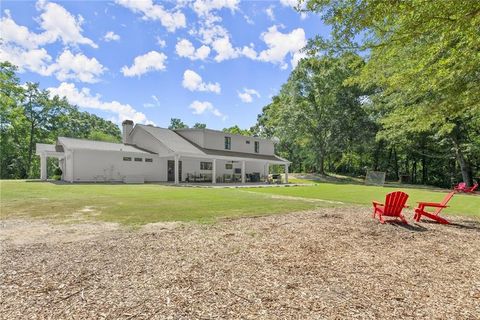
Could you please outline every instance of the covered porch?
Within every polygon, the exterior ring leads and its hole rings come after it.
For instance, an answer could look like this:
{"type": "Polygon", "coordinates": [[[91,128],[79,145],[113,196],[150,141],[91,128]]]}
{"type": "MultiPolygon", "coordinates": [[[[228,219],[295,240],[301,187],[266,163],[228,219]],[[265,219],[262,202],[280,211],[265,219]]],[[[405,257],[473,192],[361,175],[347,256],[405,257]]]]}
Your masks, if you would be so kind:
{"type": "Polygon", "coordinates": [[[210,184],[214,185],[241,184],[254,184],[277,183],[281,180],[269,178],[270,167],[275,165],[283,167],[283,183],[288,183],[289,161],[276,156],[254,155],[246,158],[243,152],[241,157],[235,157],[215,154],[209,155],[187,154],[176,154],[167,158],[167,181],[177,184],[210,184]]]}
{"type": "Polygon", "coordinates": [[[62,176],[65,171],[65,154],[61,148],[55,145],[50,144],[46,144],[36,143],[36,155],[40,157],[40,180],[47,180],[48,176],[47,161],[49,157],[58,159],[59,163],[59,166],[62,171],[62,176]]]}

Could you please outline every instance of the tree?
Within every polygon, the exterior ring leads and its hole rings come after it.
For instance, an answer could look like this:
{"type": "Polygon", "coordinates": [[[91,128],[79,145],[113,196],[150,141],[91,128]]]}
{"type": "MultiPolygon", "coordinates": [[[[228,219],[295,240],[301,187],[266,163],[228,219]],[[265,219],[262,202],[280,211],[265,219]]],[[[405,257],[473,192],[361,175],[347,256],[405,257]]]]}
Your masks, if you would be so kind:
{"type": "Polygon", "coordinates": [[[208,126],[207,125],[203,123],[198,123],[198,122],[194,124],[193,128],[200,129],[204,129],[208,126]]]}
{"type": "Polygon", "coordinates": [[[249,129],[241,129],[238,125],[234,125],[234,126],[227,128],[225,128],[221,131],[225,132],[229,132],[227,133],[242,135],[247,136],[251,136],[252,134],[251,130],[249,129]]]}
{"type": "MultiPolygon", "coordinates": [[[[287,153],[287,157],[295,162],[301,162],[304,170],[313,170],[321,174],[325,174],[327,156],[333,162],[346,166],[353,166],[353,161],[358,153],[357,147],[365,137],[372,139],[372,134],[366,129],[374,127],[362,105],[361,97],[366,94],[356,84],[345,84],[345,80],[358,73],[363,63],[362,59],[358,55],[348,54],[337,58],[329,56],[318,58],[303,59],[294,70],[278,96],[274,98],[272,103],[263,110],[263,115],[259,117],[256,129],[267,133],[280,139],[279,149],[287,153]]],[[[355,163],[358,168],[362,163],[355,163]]]]}
{"type": "Polygon", "coordinates": [[[187,126],[181,119],[177,118],[171,118],[171,120],[170,124],[168,128],[169,129],[173,130],[178,129],[188,128],[188,124],[187,126]]]}
{"type": "Polygon", "coordinates": [[[66,99],[57,96],[51,97],[48,91],[40,89],[39,84],[28,83],[22,86],[16,76],[16,68],[8,63],[0,63],[0,145],[1,149],[0,156],[0,175],[1,179],[12,178],[33,178],[38,176],[38,169],[39,163],[38,158],[34,156],[35,144],[39,142],[44,143],[54,143],[58,136],[62,136],[92,139],[98,139],[106,141],[120,141],[120,130],[116,124],[86,112],[80,112],[77,107],[70,105],[66,99]]]}
{"type": "Polygon", "coordinates": [[[480,91],[477,84],[480,65],[478,26],[480,22],[480,2],[465,0],[426,1],[416,0],[391,2],[381,1],[354,1],[308,0],[305,8],[322,14],[323,20],[332,27],[332,39],[328,40],[318,37],[309,43],[309,50],[312,54],[321,51],[338,53],[349,51],[364,51],[367,58],[367,62],[361,73],[351,80],[365,87],[375,87],[380,88],[372,98],[383,114],[379,136],[390,141],[398,140],[402,136],[412,135],[421,136],[425,134],[433,136],[455,158],[461,170],[463,179],[468,185],[472,184],[472,165],[478,162],[478,131],[480,120],[480,91]]]}

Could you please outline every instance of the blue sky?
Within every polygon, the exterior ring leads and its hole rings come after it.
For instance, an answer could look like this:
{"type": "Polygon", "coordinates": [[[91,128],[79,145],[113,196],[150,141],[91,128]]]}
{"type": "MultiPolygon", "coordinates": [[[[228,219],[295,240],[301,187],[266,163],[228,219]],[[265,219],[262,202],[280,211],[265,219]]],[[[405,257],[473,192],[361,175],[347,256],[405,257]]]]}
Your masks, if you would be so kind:
{"type": "Polygon", "coordinates": [[[171,118],[180,118],[189,125],[199,122],[206,123],[209,128],[220,129],[237,124],[244,129],[255,124],[257,116],[286,80],[296,63],[303,55],[300,50],[308,39],[318,34],[326,36],[329,31],[315,14],[299,14],[292,7],[296,0],[268,1],[205,0],[175,2],[142,0],[92,1],[56,1],[2,1],[0,60],[7,60],[20,67],[20,80],[38,82],[53,93],[65,96],[82,110],[91,112],[118,123],[125,119],[167,127],[171,118]]]}

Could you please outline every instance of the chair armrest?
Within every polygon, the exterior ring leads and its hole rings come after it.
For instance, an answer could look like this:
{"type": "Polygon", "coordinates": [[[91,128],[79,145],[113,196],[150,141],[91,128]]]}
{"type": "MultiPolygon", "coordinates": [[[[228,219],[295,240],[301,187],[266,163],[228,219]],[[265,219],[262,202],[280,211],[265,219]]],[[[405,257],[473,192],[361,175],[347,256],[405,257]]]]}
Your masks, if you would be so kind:
{"type": "Polygon", "coordinates": [[[372,201],[373,205],[376,206],[382,206],[385,204],[376,201],[372,201]]]}
{"type": "Polygon", "coordinates": [[[421,206],[424,207],[432,207],[445,208],[449,206],[443,205],[441,203],[425,202],[417,202],[419,207],[421,206]]]}

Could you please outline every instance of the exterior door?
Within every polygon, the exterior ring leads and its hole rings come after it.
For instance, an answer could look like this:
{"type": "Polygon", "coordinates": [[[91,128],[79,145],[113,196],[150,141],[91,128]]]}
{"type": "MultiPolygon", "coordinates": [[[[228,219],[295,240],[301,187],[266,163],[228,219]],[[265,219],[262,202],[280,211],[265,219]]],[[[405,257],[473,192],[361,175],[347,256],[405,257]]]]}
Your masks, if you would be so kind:
{"type": "MultiPolygon", "coordinates": [[[[175,181],[175,161],[173,160],[168,160],[167,163],[167,181],[175,181]]],[[[182,173],[182,161],[179,161],[179,179],[177,180],[181,181],[182,173]]]]}

